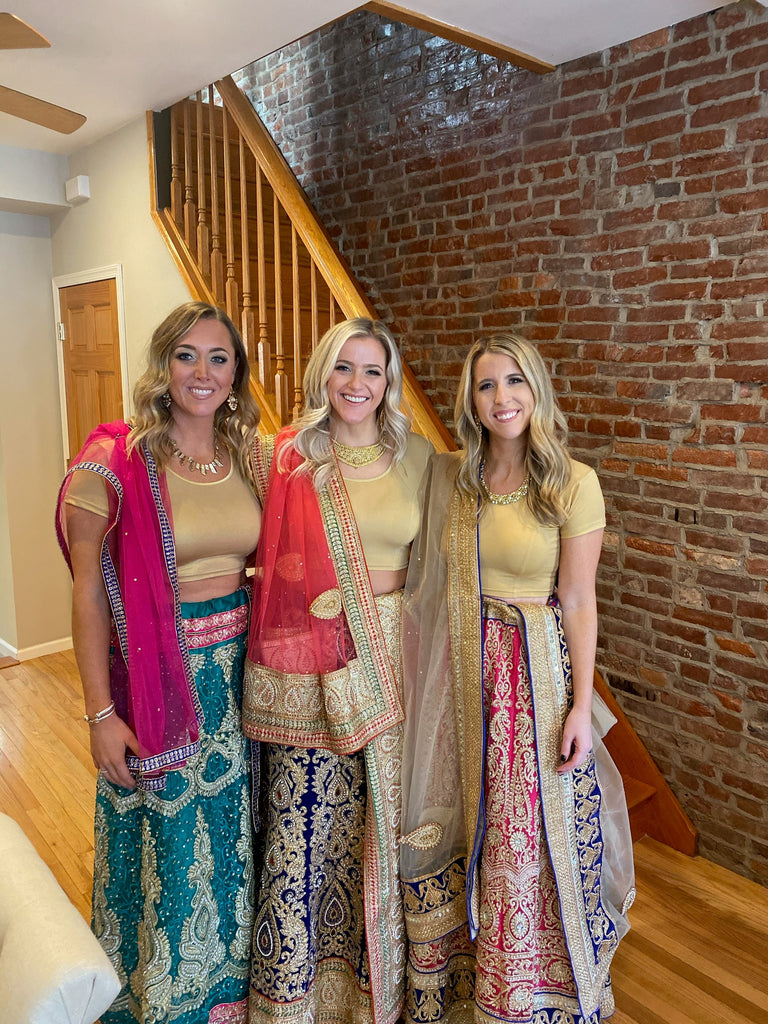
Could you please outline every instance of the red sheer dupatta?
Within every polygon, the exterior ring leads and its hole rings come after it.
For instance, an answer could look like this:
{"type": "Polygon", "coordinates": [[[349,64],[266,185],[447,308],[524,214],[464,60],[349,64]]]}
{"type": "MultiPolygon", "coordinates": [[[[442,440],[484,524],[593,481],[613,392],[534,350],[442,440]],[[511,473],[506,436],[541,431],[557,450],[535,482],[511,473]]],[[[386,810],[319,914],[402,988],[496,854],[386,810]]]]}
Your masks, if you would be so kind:
{"type": "Polygon", "coordinates": [[[270,443],[258,438],[252,453],[254,474],[263,502],[262,529],[256,556],[253,609],[244,687],[243,729],[253,739],[307,747],[323,747],[344,754],[358,749],[403,717],[398,688],[385,646],[360,541],[343,485],[337,473],[318,495],[310,475],[294,472],[304,459],[292,446],[294,431],[287,429],[275,438],[273,458],[270,443]]]}
{"type": "Polygon", "coordinates": [[[57,508],[57,535],[68,565],[72,570],[67,532],[66,499],[75,471],[98,473],[106,482],[110,516],[101,555],[101,566],[113,619],[113,645],[110,668],[110,685],[117,712],[128,722],[139,740],[139,756],[128,755],[128,764],[143,789],[163,789],[165,770],[181,767],[187,758],[198,749],[199,713],[181,619],[170,508],[164,474],[158,474],[152,457],[144,450],[125,451],[130,425],[120,421],[96,428],[72,463],[60,490],[57,508]]]}

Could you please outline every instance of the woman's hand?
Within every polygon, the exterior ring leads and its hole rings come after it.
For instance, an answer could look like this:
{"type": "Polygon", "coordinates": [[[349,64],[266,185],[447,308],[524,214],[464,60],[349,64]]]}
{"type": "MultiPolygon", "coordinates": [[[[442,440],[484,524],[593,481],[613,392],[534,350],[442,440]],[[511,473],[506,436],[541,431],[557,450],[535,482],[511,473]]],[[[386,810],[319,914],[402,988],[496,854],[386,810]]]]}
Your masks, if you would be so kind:
{"type": "Polygon", "coordinates": [[[126,764],[126,750],[130,749],[135,755],[139,752],[137,738],[127,724],[115,713],[100,722],[90,727],[90,747],[94,764],[110,782],[128,789],[134,789],[136,784],[126,764]]]}
{"type": "Polygon", "coordinates": [[[580,766],[586,761],[592,747],[591,712],[588,708],[573,708],[566,718],[563,730],[561,749],[561,763],[557,770],[558,774],[564,774],[571,771],[580,766]]]}

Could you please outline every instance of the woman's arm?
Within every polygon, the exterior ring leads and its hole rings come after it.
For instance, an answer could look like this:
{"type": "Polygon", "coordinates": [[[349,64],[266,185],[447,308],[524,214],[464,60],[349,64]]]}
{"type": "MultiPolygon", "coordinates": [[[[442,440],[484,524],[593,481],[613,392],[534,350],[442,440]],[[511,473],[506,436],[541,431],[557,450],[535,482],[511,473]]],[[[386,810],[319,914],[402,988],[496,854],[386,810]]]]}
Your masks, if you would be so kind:
{"type": "MultiPolygon", "coordinates": [[[[73,576],[72,634],[75,654],[83,686],[86,714],[91,717],[108,707],[112,699],[109,678],[110,610],[101,570],[101,551],[108,520],[97,514],[71,505],[66,508],[67,532],[73,576]]],[[[89,728],[91,752],[95,766],[112,782],[129,789],[135,788],[135,781],[126,764],[126,747],[138,754],[138,741],[128,725],[115,713],[89,728]]]]}
{"type": "Polygon", "coordinates": [[[577,537],[562,538],[558,579],[558,595],[563,614],[563,625],[570,658],[573,680],[574,706],[565,721],[562,740],[560,773],[571,771],[585,761],[592,746],[591,729],[592,690],[597,638],[597,612],[595,586],[596,575],[602,544],[603,530],[599,529],[577,537]]]}

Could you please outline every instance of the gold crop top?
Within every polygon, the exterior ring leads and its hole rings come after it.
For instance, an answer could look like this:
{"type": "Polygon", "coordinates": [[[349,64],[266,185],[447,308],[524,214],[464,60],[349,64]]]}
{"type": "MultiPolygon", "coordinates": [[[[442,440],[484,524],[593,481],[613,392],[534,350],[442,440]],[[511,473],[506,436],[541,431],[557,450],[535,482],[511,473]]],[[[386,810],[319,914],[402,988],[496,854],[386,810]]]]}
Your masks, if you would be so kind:
{"type": "Polygon", "coordinates": [[[407,567],[411,544],[419,528],[421,515],[421,486],[433,447],[423,436],[411,432],[403,459],[375,478],[362,480],[344,479],[369,570],[399,570],[407,567]]]}
{"type": "MultiPolygon", "coordinates": [[[[252,488],[243,480],[233,463],[228,476],[213,482],[197,482],[186,480],[167,468],[166,477],[172,513],[178,580],[182,583],[239,573],[243,570],[247,556],[255,549],[260,532],[261,508],[252,488]]],[[[65,502],[108,517],[107,484],[100,475],[89,471],[75,472],[65,502]]]]}
{"type": "Polygon", "coordinates": [[[487,504],[479,521],[479,549],[483,594],[511,600],[524,597],[549,597],[554,589],[560,553],[560,538],[581,536],[605,526],[605,509],[599,482],[594,470],[586,465],[571,460],[573,480],[567,519],[560,528],[541,525],[533,516],[525,500],[507,505],[487,504]]]}

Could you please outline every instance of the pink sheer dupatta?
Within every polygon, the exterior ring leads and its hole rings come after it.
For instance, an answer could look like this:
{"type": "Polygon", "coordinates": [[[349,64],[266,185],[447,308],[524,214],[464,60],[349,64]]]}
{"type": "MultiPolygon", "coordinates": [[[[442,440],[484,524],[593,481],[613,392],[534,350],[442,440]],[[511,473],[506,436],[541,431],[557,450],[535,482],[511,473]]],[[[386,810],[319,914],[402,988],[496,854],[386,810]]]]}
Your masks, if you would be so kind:
{"type": "Polygon", "coordinates": [[[108,486],[109,518],[101,555],[101,567],[114,621],[110,670],[111,693],[118,713],[133,728],[139,742],[139,756],[128,756],[128,765],[142,789],[163,789],[165,770],[181,767],[198,746],[200,710],[197,702],[181,618],[172,527],[164,475],[158,473],[150,453],[135,448],[129,457],[126,448],[130,425],[119,421],[96,428],[72,463],[60,490],[57,508],[57,534],[68,565],[72,570],[67,532],[67,495],[74,472],[85,471],[99,474],[108,486]]]}

